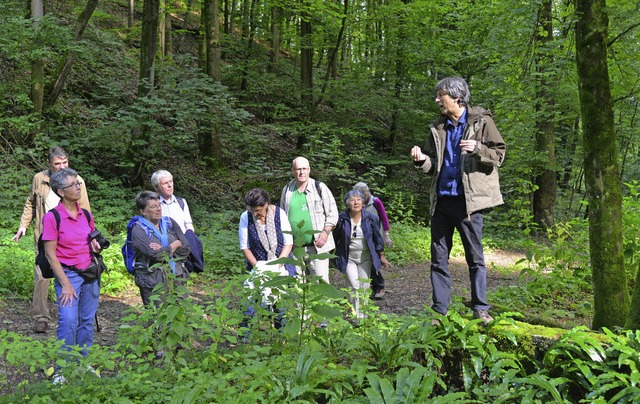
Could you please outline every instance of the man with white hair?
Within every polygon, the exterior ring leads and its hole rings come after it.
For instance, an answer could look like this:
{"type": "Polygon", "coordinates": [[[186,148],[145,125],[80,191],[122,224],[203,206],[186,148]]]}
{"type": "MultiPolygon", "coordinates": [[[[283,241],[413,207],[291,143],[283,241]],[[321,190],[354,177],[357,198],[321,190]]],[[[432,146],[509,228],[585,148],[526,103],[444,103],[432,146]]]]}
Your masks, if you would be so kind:
{"type": "Polygon", "coordinates": [[[172,174],[166,170],[158,170],[152,174],[151,182],[156,191],[160,194],[161,198],[162,215],[170,217],[179,225],[189,242],[190,248],[190,254],[186,260],[185,265],[189,272],[204,272],[204,261],[203,246],[201,241],[195,232],[188,204],[184,198],[174,195],[174,183],[172,174]]]}
{"type": "Polygon", "coordinates": [[[184,234],[188,229],[194,231],[194,228],[188,205],[185,199],[174,195],[174,183],[172,174],[166,170],[159,170],[154,172],[151,178],[152,185],[162,198],[161,203],[163,216],[168,216],[175,220],[180,226],[184,234]]]}
{"type": "MultiPolygon", "coordinates": [[[[280,202],[280,206],[287,214],[294,234],[300,234],[304,239],[304,244],[307,254],[318,254],[332,251],[335,247],[335,242],[333,238],[332,231],[337,222],[339,214],[335,200],[329,188],[323,183],[310,178],[310,163],[305,157],[296,157],[292,164],[292,173],[294,178],[282,190],[280,202]],[[314,230],[316,234],[303,234],[314,230]]],[[[329,283],[329,259],[313,259],[307,265],[307,270],[310,275],[319,276],[327,283],[329,283]]]]}

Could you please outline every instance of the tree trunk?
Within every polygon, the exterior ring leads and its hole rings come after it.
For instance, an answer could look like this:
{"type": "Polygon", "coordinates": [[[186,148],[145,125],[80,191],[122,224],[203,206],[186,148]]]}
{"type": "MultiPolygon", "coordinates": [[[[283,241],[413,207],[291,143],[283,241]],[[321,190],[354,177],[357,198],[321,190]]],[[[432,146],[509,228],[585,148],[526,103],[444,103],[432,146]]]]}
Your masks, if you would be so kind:
{"type": "MultiPolygon", "coordinates": [[[[390,151],[395,150],[396,141],[398,130],[398,124],[400,117],[400,111],[402,107],[402,90],[404,85],[406,68],[405,63],[406,56],[404,51],[407,38],[407,33],[405,29],[406,13],[403,7],[397,16],[398,20],[398,32],[396,48],[395,73],[394,92],[394,97],[393,101],[389,136],[386,147],[390,151]]],[[[407,4],[406,0],[402,2],[407,4]]]]}
{"type": "Polygon", "coordinates": [[[310,115],[312,114],[313,104],[313,57],[314,51],[312,39],[312,31],[311,16],[308,11],[309,5],[305,3],[307,7],[306,11],[302,11],[300,26],[301,48],[300,52],[302,93],[301,98],[302,103],[306,106],[310,115]]]}
{"type": "Polygon", "coordinates": [[[160,4],[158,30],[159,41],[158,48],[160,52],[161,57],[164,58],[166,57],[166,0],[159,0],[160,4]]]}
{"type": "MultiPolygon", "coordinates": [[[[144,0],[143,7],[140,59],[140,67],[138,87],[138,97],[145,97],[151,92],[155,84],[155,58],[158,45],[158,34],[160,15],[160,0],[144,0]]],[[[130,184],[141,186],[144,182],[143,176],[146,158],[144,153],[147,148],[149,141],[149,128],[142,122],[139,127],[133,130],[130,142],[125,153],[125,159],[129,162],[133,163],[133,169],[130,175],[130,184]]]]}
{"type": "Polygon", "coordinates": [[[204,10],[206,54],[206,74],[213,78],[216,82],[220,81],[221,58],[220,57],[220,34],[218,18],[219,0],[204,0],[203,4],[204,10]]]}
{"type": "Polygon", "coordinates": [[[136,0],[129,0],[128,6],[128,21],[127,19],[128,24],[128,28],[132,28],[134,24],[135,1],[136,0]]]}
{"type": "Polygon", "coordinates": [[[282,21],[282,6],[274,5],[271,10],[271,25],[272,43],[272,47],[271,58],[269,68],[269,72],[274,72],[279,62],[280,58],[281,41],[282,21]]]}
{"type": "Polygon", "coordinates": [[[144,0],[143,9],[142,29],[140,55],[140,65],[138,89],[138,96],[145,96],[150,92],[154,85],[155,79],[155,59],[158,43],[159,16],[160,14],[160,0],[144,0]]]}
{"type": "Polygon", "coordinates": [[[538,156],[543,156],[543,161],[536,159],[538,167],[535,171],[534,183],[537,187],[533,195],[533,207],[534,221],[543,231],[552,226],[554,222],[554,209],[557,184],[556,176],[555,145],[555,126],[554,112],[555,100],[553,94],[554,83],[552,46],[553,38],[552,15],[552,0],[542,0],[538,13],[538,23],[535,27],[536,36],[535,40],[536,44],[535,65],[536,74],[535,78],[536,92],[535,107],[536,113],[535,150],[538,156]]]}
{"type": "Polygon", "coordinates": [[[165,36],[164,51],[164,55],[166,59],[172,59],[173,50],[172,21],[172,16],[168,9],[165,13],[165,22],[164,27],[165,36]]]}
{"type": "Polygon", "coordinates": [[[632,330],[640,330],[640,264],[637,271],[636,280],[636,284],[633,296],[631,301],[631,305],[628,317],[626,321],[625,328],[632,330]]]}
{"type": "Polygon", "coordinates": [[[320,93],[320,95],[314,105],[314,108],[320,104],[325,93],[328,85],[329,79],[333,71],[333,76],[334,80],[337,79],[337,66],[338,52],[341,46],[344,36],[346,25],[349,0],[344,0],[343,16],[340,30],[337,37],[335,45],[331,50],[329,54],[329,59],[327,63],[327,69],[326,69],[322,87],[320,93]]]}
{"type": "Polygon", "coordinates": [[[625,271],[622,243],[622,226],[621,221],[622,197],[616,148],[613,108],[607,62],[607,38],[608,18],[605,0],[575,0],[576,24],[576,54],[581,112],[583,123],[583,138],[585,177],[588,192],[590,253],[594,292],[594,315],[592,327],[597,330],[603,327],[624,326],[629,310],[629,296],[625,271]]]}
{"type": "Polygon", "coordinates": [[[231,2],[231,8],[229,16],[229,20],[228,33],[230,35],[234,35],[235,27],[235,17],[237,9],[237,0],[227,0],[231,2]]]}
{"type": "MultiPolygon", "coordinates": [[[[42,116],[44,95],[44,61],[39,57],[35,57],[31,63],[31,100],[33,104],[33,112],[39,116],[42,116]]],[[[31,0],[30,6],[31,6],[32,27],[36,33],[34,37],[35,39],[33,45],[33,50],[40,48],[41,44],[39,29],[38,25],[40,20],[44,15],[44,5],[42,0],[31,0]]],[[[31,142],[35,136],[35,133],[30,140],[31,142]]]]}
{"type": "MultiPolygon", "coordinates": [[[[76,58],[75,51],[68,51],[58,65],[54,74],[52,82],[46,86],[46,91],[45,106],[48,108],[54,105],[58,98],[70,73],[76,58]]],[[[89,21],[97,5],[99,0],[89,0],[86,5],[77,22],[74,37],[74,41],[79,42],[83,36],[89,21]]]]}
{"type": "Polygon", "coordinates": [[[185,15],[183,20],[183,24],[182,27],[184,30],[188,30],[191,21],[191,17],[193,13],[194,0],[188,0],[187,3],[185,15]]]}
{"type": "Polygon", "coordinates": [[[247,43],[244,56],[244,67],[240,86],[240,90],[243,91],[248,88],[248,73],[254,40],[255,25],[254,22],[256,4],[259,0],[245,0],[243,15],[242,35],[246,39],[247,43]]]}

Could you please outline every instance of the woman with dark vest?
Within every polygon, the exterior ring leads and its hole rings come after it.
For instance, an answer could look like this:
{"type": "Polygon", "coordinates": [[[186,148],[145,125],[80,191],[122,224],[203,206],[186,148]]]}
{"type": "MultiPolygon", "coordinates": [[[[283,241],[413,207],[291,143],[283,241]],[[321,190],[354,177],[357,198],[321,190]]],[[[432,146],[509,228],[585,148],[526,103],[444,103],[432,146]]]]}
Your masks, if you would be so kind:
{"type": "MultiPolygon", "coordinates": [[[[244,201],[247,209],[241,216],[239,226],[239,237],[240,247],[245,259],[247,270],[251,271],[255,267],[272,272],[278,272],[294,276],[296,272],[295,266],[289,264],[277,266],[266,266],[266,262],[285,257],[289,257],[293,246],[293,238],[291,234],[291,226],[284,210],[270,203],[269,193],[265,189],[255,188],[247,192],[244,201]]],[[[253,307],[247,307],[246,316],[253,316],[255,311],[253,307]]],[[[275,323],[276,329],[281,326],[278,318],[275,323]]]]}

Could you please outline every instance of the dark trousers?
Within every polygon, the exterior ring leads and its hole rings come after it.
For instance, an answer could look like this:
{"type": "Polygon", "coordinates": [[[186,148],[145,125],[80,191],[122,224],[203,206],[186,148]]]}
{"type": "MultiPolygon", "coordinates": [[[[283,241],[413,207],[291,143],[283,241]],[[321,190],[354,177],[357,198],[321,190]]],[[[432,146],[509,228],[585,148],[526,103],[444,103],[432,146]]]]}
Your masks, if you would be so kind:
{"type": "Polygon", "coordinates": [[[372,291],[374,294],[385,288],[385,281],[382,275],[382,271],[378,272],[373,268],[372,267],[371,274],[371,287],[372,291]]]}
{"type": "Polygon", "coordinates": [[[481,211],[472,213],[469,218],[466,212],[466,205],[464,197],[439,198],[431,225],[431,279],[433,290],[433,302],[432,309],[441,314],[447,314],[450,301],[451,289],[448,262],[452,246],[452,241],[454,229],[458,230],[464,248],[466,261],[468,265],[471,285],[471,305],[473,310],[488,310],[490,306],[486,303],[486,269],[484,259],[482,241],[483,216],[481,211]]]}

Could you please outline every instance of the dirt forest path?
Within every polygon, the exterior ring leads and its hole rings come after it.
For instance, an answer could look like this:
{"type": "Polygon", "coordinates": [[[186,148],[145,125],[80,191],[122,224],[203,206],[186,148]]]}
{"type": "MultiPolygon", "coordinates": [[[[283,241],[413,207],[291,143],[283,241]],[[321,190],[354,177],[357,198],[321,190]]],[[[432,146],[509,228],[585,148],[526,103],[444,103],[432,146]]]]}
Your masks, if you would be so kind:
{"type": "MultiPolygon", "coordinates": [[[[431,304],[431,285],[429,277],[429,263],[405,266],[385,271],[384,276],[387,284],[385,297],[375,303],[383,313],[407,314],[413,311],[422,310],[431,304]]],[[[104,346],[114,345],[117,341],[119,327],[129,308],[139,304],[140,298],[135,289],[128,293],[117,297],[102,295],[98,315],[99,323],[103,330],[95,335],[95,343],[104,346]]],[[[49,331],[44,334],[36,334],[33,330],[34,325],[30,312],[30,301],[11,299],[0,300],[0,330],[11,331],[40,340],[55,338],[56,321],[51,321],[49,331]]],[[[494,250],[486,253],[487,275],[487,290],[494,290],[501,286],[518,284],[518,272],[506,273],[491,269],[494,267],[509,268],[522,258],[522,254],[498,250],[494,250]]],[[[467,267],[463,257],[451,259],[450,267],[453,295],[469,300],[469,279],[467,267]]],[[[337,270],[331,270],[331,282],[337,287],[347,287],[346,279],[337,270]]],[[[54,319],[57,319],[57,306],[50,300],[49,305],[54,319]]],[[[196,299],[205,295],[202,290],[192,289],[192,297],[196,299]]]]}

